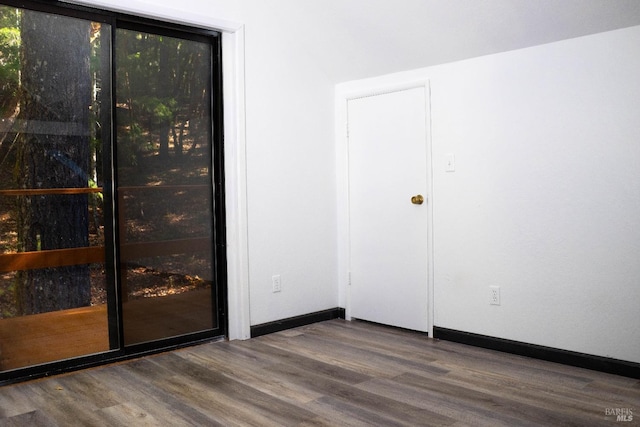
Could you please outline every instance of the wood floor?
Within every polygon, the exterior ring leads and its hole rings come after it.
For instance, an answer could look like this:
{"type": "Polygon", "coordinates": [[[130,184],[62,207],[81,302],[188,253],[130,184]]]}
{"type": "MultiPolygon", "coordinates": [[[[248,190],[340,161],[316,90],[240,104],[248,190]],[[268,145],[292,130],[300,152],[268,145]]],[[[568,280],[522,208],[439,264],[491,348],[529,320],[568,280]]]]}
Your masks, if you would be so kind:
{"type": "Polygon", "coordinates": [[[0,388],[0,426],[185,426],[324,426],[427,426],[431,425],[542,426],[574,425],[579,426],[616,425],[615,409],[630,411],[634,420],[621,425],[640,425],[640,380],[616,376],[427,338],[423,335],[357,321],[332,320],[244,341],[210,343],[112,365],[0,388]]]}

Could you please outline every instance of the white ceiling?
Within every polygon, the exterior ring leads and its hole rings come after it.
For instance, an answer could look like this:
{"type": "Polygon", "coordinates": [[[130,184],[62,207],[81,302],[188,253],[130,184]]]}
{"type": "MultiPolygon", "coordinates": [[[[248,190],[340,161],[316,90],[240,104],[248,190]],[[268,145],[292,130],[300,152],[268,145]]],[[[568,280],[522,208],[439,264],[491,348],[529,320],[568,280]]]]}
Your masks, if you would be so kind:
{"type": "Polygon", "coordinates": [[[429,66],[494,53],[527,47],[640,24],[640,0],[322,0],[299,0],[287,3],[286,13],[288,24],[294,27],[305,52],[316,56],[330,80],[339,82],[429,66]]]}

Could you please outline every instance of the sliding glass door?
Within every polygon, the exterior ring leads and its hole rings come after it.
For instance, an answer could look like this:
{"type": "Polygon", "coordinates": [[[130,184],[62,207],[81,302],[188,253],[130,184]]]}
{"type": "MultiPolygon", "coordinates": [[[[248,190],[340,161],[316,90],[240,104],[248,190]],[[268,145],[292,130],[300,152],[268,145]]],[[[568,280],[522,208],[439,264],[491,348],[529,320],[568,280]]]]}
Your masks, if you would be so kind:
{"type": "Polygon", "coordinates": [[[223,316],[225,281],[224,225],[219,46],[219,34],[61,4],[0,0],[0,382],[26,375],[62,370],[94,361],[108,360],[225,334],[223,316]]]}
{"type": "Polygon", "coordinates": [[[212,285],[214,281],[213,246],[213,213],[211,81],[212,60],[211,45],[207,40],[177,38],[168,35],[136,30],[118,28],[116,36],[116,74],[127,77],[117,81],[117,183],[120,241],[120,276],[122,285],[124,340],[126,345],[135,344],[214,328],[212,285]]]}
{"type": "Polygon", "coordinates": [[[105,228],[104,174],[102,167],[103,147],[110,142],[102,140],[101,123],[110,123],[110,79],[111,25],[101,22],[0,5],[0,20],[2,24],[0,56],[1,119],[0,124],[0,342],[0,367],[2,371],[110,350],[108,300],[115,301],[113,284],[107,278],[105,263],[105,235],[111,231],[105,228]]]}

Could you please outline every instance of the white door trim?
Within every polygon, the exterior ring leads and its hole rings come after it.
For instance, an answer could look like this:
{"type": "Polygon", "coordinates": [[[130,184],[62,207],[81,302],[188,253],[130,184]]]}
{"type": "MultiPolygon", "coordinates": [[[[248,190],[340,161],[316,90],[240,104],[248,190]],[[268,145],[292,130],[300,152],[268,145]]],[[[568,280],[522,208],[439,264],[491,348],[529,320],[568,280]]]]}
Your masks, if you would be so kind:
{"type": "Polygon", "coordinates": [[[428,156],[427,165],[427,187],[428,191],[427,218],[427,252],[428,256],[427,289],[428,302],[427,319],[427,329],[429,336],[433,336],[434,302],[433,227],[433,184],[430,111],[430,86],[428,80],[419,80],[381,86],[369,86],[355,90],[350,90],[343,85],[339,85],[336,89],[335,97],[336,127],[335,131],[336,149],[337,214],[338,238],[338,267],[339,301],[340,306],[345,308],[345,318],[351,320],[350,281],[350,270],[349,261],[350,256],[349,192],[349,156],[347,132],[348,119],[347,108],[349,100],[421,87],[425,88],[426,98],[426,110],[425,124],[427,131],[426,151],[428,156]]]}
{"type": "Polygon", "coordinates": [[[247,184],[246,142],[245,101],[244,27],[240,26],[236,31],[222,33],[223,65],[224,133],[226,226],[227,238],[227,314],[228,328],[227,335],[230,340],[250,338],[250,320],[248,231],[247,184]]]}

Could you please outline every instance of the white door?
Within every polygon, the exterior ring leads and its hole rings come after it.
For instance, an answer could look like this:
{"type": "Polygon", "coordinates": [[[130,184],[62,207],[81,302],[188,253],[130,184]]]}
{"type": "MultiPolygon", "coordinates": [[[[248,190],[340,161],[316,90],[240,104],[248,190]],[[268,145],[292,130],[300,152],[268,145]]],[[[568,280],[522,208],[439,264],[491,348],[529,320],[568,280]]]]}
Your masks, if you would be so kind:
{"type": "Polygon", "coordinates": [[[420,331],[428,331],[428,237],[427,114],[427,91],[424,86],[348,100],[349,209],[350,249],[350,317],[420,331]],[[420,195],[425,201],[419,205],[413,197],[420,195]]]}

